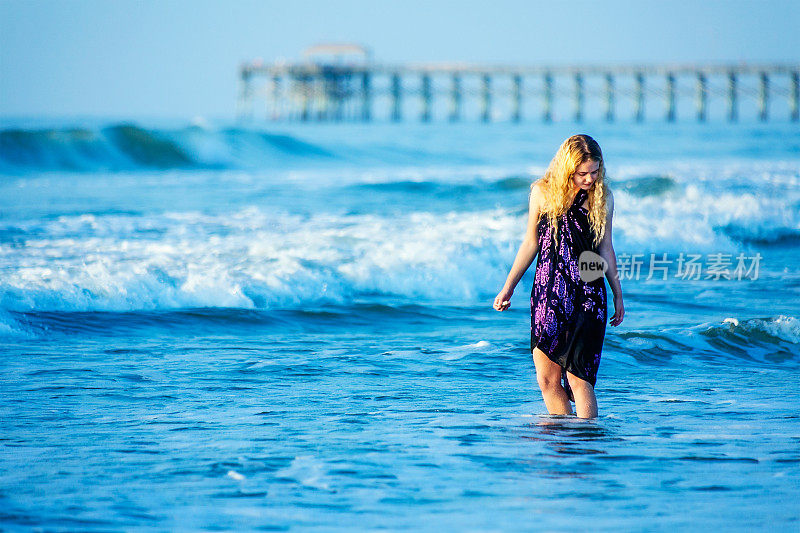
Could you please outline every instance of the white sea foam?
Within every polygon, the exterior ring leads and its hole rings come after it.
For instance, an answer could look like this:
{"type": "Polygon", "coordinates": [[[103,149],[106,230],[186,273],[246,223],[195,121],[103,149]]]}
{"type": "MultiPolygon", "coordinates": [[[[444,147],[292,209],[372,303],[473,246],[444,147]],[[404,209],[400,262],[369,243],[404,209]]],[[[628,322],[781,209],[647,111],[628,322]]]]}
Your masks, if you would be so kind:
{"type": "Polygon", "coordinates": [[[474,343],[459,346],[448,349],[445,354],[441,356],[442,360],[448,361],[461,359],[470,354],[480,351],[484,351],[492,345],[489,342],[482,340],[474,343]]]}
{"type": "Polygon", "coordinates": [[[669,251],[688,246],[723,252],[753,241],[772,242],[789,235],[800,237],[800,190],[797,186],[800,182],[800,168],[795,161],[694,162],[675,162],[665,165],[630,165],[621,168],[611,179],[617,200],[616,220],[621,240],[632,245],[644,245],[669,251]],[[666,176],[675,186],[661,194],[649,195],[633,194],[613,184],[634,184],[639,176],[657,175],[666,176]]]}
{"type": "Polygon", "coordinates": [[[330,490],[330,481],[325,471],[325,463],[310,455],[302,455],[294,458],[289,466],[279,470],[274,473],[276,478],[286,478],[291,479],[305,486],[326,490],[330,490]]]}
{"type": "Polygon", "coordinates": [[[247,478],[243,475],[233,470],[229,470],[226,475],[228,477],[239,482],[247,478]]]}
{"type": "Polygon", "coordinates": [[[767,319],[753,319],[746,322],[742,325],[747,329],[753,329],[762,331],[776,338],[795,344],[800,344],[800,319],[791,316],[779,315],[779,316],[767,319]]]}
{"type": "Polygon", "coordinates": [[[727,317],[719,323],[707,323],[696,326],[684,331],[684,333],[691,335],[699,333],[707,337],[714,337],[722,335],[731,335],[744,337],[749,339],[779,341],[792,344],[800,344],[800,321],[797,317],[784,315],[777,315],[772,317],[743,319],[745,318],[727,317]]]}
{"type": "MultiPolygon", "coordinates": [[[[181,210],[157,214],[83,214],[15,221],[9,229],[25,234],[24,246],[0,240],[0,310],[134,310],[203,307],[273,308],[331,302],[347,304],[359,297],[377,295],[423,302],[473,302],[494,293],[503,281],[524,232],[527,217],[523,210],[498,207],[471,211],[346,214],[317,211],[306,215],[271,207],[235,207],[220,215],[181,210]]],[[[722,166],[723,174],[713,164],[663,167],[631,166],[620,169],[613,178],[620,184],[659,170],[673,185],[658,194],[643,194],[617,186],[614,234],[616,252],[733,252],[750,247],[745,238],[759,238],[778,230],[800,232],[799,194],[784,185],[798,179],[799,170],[786,163],[755,163],[722,166]],[[741,184],[744,173],[758,174],[765,181],[751,189],[724,186],[725,180],[741,184]],[[785,194],[767,194],[776,189],[785,194]]],[[[456,182],[482,188],[503,177],[475,166],[470,178],[462,172],[438,170],[425,178],[440,183],[456,182]]],[[[347,183],[389,181],[391,170],[353,171],[343,180],[347,183]]],[[[394,179],[422,179],[424,171],[409,169],[394,179]]],[[[245,173],[224,172],[220,179],[234,180],[245,173]]],[[[178,178],[167,173],[158,179],[171,185],[178,178]]],[[[142,188],[155,187],[144,174],[142,188]]],[[[333,173],[321,181],[332,188],[333,173]]],[[[516,189],[516,193],[524,200],[525,189],[516,189]]]]}
{"type": "Polygon", "coordinates": [[[345,303],[358,294],[375,293],[416,298],[460,301],[474,299],[489,279],[498,278],[513,254],[512,246],[520,236],[520,219],[498,211],[442,214],[416,213],[397,218],[368,215],[343,217],[324,214],[306,219],[293,215],[268,214],[254,207],[227,215],[213,216],[196,213],[169,213],[159,216],[65,216],[27,230],[41,236],[29,239],[24,248],[0,247],[0,262],[6,274],[0,282],[3,308],[15,310],[118,310],[213,306],[230,307],[280,307],[318,301],[345,303]]]}

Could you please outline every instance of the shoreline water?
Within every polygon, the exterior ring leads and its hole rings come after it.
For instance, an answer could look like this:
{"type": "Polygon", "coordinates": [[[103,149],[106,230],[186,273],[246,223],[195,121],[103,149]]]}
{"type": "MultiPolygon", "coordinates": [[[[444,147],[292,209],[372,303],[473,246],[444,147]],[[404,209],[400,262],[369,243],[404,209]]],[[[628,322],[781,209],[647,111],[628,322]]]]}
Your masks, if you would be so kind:
{"type": "MultiPolygon", "coordinates": [[[[800,130],[794,125],[601,125],[377,126],[345,125],[338,127],[266,126],[253,131],[140,126],[145,135],[173,146],[157,145],[136,164],[105,146],[86,155],[47,139],[26,154],[39,154],[30,165],[0,166],[0,337],[3,348],[0,406],[7,422],[0,460],[0,520],[5,526],[79,529],[184,528],[466,529],[568,528],[587,518],[599,529],[744,529],[794,526],[800,516],[796,370],[800,367],[800,130]],[[545,416],[528,351],[530,273],[523,279],[506,314],[490,309],[524,230],[527,189],[567,132],[588,131],[603,145],[617,202],[614,235],[617,254],[735,254],[762,255],[758,280],[679,279],[641,279],[624,280],[626,323],[607,332],[597,385],[600,418],[587,423],[545,416]],[[173,166],[163,153],[181,154],[206,166],[173,166]],[[49,164],[67,153],[69,169],[49,164]]],[[[120,125],[98,122],[94,132],[120,125]]]]}

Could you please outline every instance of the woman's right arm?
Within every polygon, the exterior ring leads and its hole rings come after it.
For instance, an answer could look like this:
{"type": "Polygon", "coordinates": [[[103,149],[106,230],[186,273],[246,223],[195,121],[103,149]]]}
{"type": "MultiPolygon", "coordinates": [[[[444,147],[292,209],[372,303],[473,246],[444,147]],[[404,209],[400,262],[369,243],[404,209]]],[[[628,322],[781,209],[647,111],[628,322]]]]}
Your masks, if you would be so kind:
{"type": "Polygon", "coordinates": [[[533,261],[538,251],[539,244],[537,227],[539,219],[541,193],[537,182],[531,188],[529,203],[529,216],[525,236],[520,246],[504,286],[495,299],[493,307],[500,312],[510,308],[510,299],[516,286],[533,261]]]}

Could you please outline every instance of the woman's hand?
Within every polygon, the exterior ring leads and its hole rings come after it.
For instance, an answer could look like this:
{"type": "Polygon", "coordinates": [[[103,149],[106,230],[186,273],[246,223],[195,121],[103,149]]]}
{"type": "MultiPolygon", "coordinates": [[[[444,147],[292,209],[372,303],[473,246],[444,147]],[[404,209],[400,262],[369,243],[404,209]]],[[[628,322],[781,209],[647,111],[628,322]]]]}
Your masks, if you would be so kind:
{"type": "Polygon", "coordinates": [[[509,308],[510,304],[510,299],[513,294],[513,289],[504,288],[497,296],[494,301],[493,308],[499,311],[503,311],[509,308]]]}
{"type": "Polygon", "coordinates": [[[610,322],[611,326],[617,326],[622,323],[625,313],[622,295],[620,294],[614,296],[614,306],[615,310],[614,315],[610,318],[610,322]]]}

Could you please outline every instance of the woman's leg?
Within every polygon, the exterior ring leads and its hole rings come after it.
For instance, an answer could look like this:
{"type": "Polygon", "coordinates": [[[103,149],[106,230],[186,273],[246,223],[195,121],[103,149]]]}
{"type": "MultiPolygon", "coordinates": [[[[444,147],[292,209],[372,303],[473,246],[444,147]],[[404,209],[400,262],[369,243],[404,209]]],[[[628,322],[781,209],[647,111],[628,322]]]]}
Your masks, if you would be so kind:
{"type": "Polygon", "coordinates": [[[567,378],[575,400],[576,410],[577,416],[581,418],[595,418],[598,414],[598,408],[595,393],[592,385],[588,382],[568,372],[567,373],[567,378]]]}
{"type": "Polygon", "coordinates": [[[553,415],[557,415],[572,414],[571,406],[561,382],[561,374],[562,370],[560,366],[548,358],[546,354],[536,347],[532,353],[535,365],[538,383],[542,392],[543,398],[549,413],[553,415]]]}

